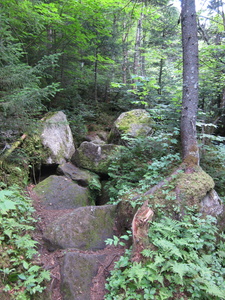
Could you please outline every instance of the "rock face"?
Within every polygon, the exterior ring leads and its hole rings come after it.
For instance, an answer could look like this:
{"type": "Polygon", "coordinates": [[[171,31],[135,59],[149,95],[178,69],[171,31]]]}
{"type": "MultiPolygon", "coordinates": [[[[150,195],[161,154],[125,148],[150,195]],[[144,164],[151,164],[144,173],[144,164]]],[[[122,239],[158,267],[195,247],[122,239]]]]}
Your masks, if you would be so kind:
{"type": "Polygon", "coordinates": [[[44,208],[47,209],[71,209],[79,207],[93,204],[89,190],[85,187],[81,187],[70,179],[63,176],[58,176],[52,175],[47,178],[35,186],[34,191],[39,197],[41,201],[44,208]]]}
{"type": "Polygon", "coordinates": [[[49,225],[44,233],[43,237],[49,250],[52,251],[60,248],[64,249],[69,248],[74,248],[84,250],[97,250],[105,248],[105,239],[113,237],[113,229],[115,221],[116,213],[116,207],[113,205],[97,206],[82,207],[78,208],[71,212],[63,215],[57,220],[49,225]]]}
{"type": "Polygon", "coordinates": [[[75,149],[72,134],[65,114],[61,111],[55,113],[46,115],[42,120],[43,124],[43,130],[41,136],[42,142],[44,147],[48,149],[49,155],[45,163],[48,164],[61,164],[71,159],[72,156],[75,151],[75,149]]]}
{"type": "Polygon", "coordinates": [[[112,159],[113,158],[109,155],[112,155],[114,151],[118,146],[112,144],[108,144],[100,145],[90,142],[88,142],[84,141],[76,151],[72,158],[72,162],[79,167],[90,170],[90,171],[95,172],[98,174],[107,174],[108,172],[108,167],[112,159]]]}
{"type": "Polygon", "coordinates": [[[82,253],[70,252],[65,255],[62,265],[61,270],[62,281],[61,288],[62,293],[63,297],[63,300],[91,300],[91,295],[92,279],[96,276],[98,269],[99,265],[105,260],[106,255],[98,254],[88,254],[82,253]]]}
{"type": "Polygon", "coordinates": [[[122,113],[114,123],[109,136],[109,143],[122,144],[126,144],[122,139],[122,135],[126,135],[129,137],[134,138],[140,136],[147,136],[151,134],[152,132],[152,128],[153,122],[149,114],[146,110],[142,109],[136,109],[126,112],[122,113]]]}

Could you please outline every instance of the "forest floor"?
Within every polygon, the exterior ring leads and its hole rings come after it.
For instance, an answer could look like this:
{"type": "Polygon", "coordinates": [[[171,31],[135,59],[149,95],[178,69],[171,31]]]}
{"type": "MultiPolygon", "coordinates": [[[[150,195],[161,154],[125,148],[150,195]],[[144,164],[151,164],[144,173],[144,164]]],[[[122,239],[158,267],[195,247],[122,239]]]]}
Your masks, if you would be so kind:
{"type": "Polygon", "coordinates": [[[59,249],[52,252],[48,251],[44,243],[42,236],[45,229],[47,225],[57,219],[64,214],[74,210],[70,209],[64,210],[51,210],[43,208],[38,198],[33,191],[34,184],[27,187],[27,191],[32,201],[35,212],[34,216],[37,221],[36,228],[34,232],[33,237],[38,243],[38,256],[35,262],[40,265],[45,269],[50,271],[51,276],[51,280],[47,285],[47,290],[50,291],[51,297],[52,300],[64,300],[60,291],[61,281],[60,266],[63,258],[65,254],[69,251],[76,251],[82,253],[86,253],[90,254],[93,253],[106,254],[106,258],[104,262],[99,265],[98,271],[92,282],[91,292],[91,296],[90,300],[104,300],[104,296],[107,292],[105,288],[106,279],[109,275],[114,266],[114,262],[117,261],[124,252],[125,249],[121,247],[107,246],[103,249],[98,251],[83,251],[76,249],[59,249]]]}

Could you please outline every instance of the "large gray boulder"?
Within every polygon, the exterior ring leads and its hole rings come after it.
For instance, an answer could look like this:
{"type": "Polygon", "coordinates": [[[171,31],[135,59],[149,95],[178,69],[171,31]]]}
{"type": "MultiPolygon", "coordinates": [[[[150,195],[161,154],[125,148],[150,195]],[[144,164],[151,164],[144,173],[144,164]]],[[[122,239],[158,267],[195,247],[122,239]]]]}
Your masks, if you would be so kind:
{"type": "Polygon", "coordinates": [[[108,144],[100,145],[90,142],[84,141],[76,151],[72,158],[72,162],[76,165],[81,168],[87,169],[98,174],[107,174],[108,172],[108,167],[112,160],[114,151],[119,147],[117,146],[112,144],[108,144]]]}
{"type": "Polygon", "coordinates": [[[49,250],[52,251],[56,249],[60,249],[75,248],[83,250],[94,250],[103,249],[105,246],[105,239],[113,237],[113,229],[115,221],[116,215],[116,206],[112,205],[107,205],[103,206],[97,206],[81,207],[69,213],[66,213],[52,223],[48,225],[44,233],[43,234],[43,238],[49,250]]]}
{"type": "Polygon", "coordinates": [[[94,204],[93,200],[91,198],[90,192],[88,188],[80,186],[74,182],[70,179],[63,176],[52,175],[47,178],[39,183],[33,190],[37,195],[40,199],[41,203],[45,209],[71,209],[94,204]]]}
{"type": "Polygon", "coordinates": [[[117,119],[114,123],[110,132],[108,141],[109,143],[122,144],[127,144],[123,139],[122,141],[122,136],[125,135],[131,138],[135,138],[141,136],[146,136],[151,135],[152,131],[153,121],[149,114],[146,110],[142,109],[135,109],[130,111],[122,113],[117,119]]]}
{"type": "Polygon", "coordinates": [[[96,275],[99,267],[104,261],[106,257],[106,254],[99,254],[95,253],[89,254],[74,252],[70,252],[65,255],[61,265],[61,289],[62,295],[64,300],[91,300],[91,294],[92,280],[96,275]]]}
{"type": "Polygon", "coordinates": [[[42,120],[43,129],[41,135],[42,142],[44,147],[48,150],[49,155],[45,162],[47,164],[61,164],[71,159],[72,156],[75,151],[74,143],[71,131],[65,114],[61,111],[58,112],[50,113],[45,116],[42,120]]]}

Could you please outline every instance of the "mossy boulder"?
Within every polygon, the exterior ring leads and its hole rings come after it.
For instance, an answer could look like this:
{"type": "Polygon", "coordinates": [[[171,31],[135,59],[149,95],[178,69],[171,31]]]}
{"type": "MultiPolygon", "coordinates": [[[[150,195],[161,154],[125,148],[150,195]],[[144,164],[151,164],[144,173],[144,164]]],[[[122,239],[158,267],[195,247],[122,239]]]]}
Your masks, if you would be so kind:
{"type": "Polygon", "coordinates": [[[188,169],[182,168],[171,177],[164,181],[163,185],[151,191],[151,189],[138,196],[138,194],[136,190],[130,192],[130,193],[123,197],[123,201],[144,201],[148,199],[150,205],[155,212],[156,217],[158,211],[162,211],[164,215],[171,216],[175,218],[178,218],[184,214],[188,208],[193,208],[193,207],[203,213],[217,216],[222,212],[223,208],[219,197],[214,197],[214,182],[211,176],[204,172],[201,167],[195,166],[192,170],[188,169]]]}
{"type": "Polygon", "coordinates": [[[98,181],[100,188],[100,185],[99,176],[96,174],[87,170],[81,169],[69,162],[63,164],[58,166],[57,170],[57,174],[66,176],[67,177],[71,179],[75,182],[79,184],[81,186],[87,187],[91,185],[93,181],[98,181]]]}
{"type": "Polygon", "coordinates": [[[109,165],[111,162],[113,158],[114,153],[118,146],[112,144],[108,144],[100,145],[90,142],[86,141],[82,143],[78,149],[76,149],[75,153],[72,158],[71,162],[81,168],[83,168],[89,170],[98,174],[107,174],[109,165]]]}
{"type": "Polygon", "coordinates": [[[101,189],[102,189],[100,180],[99,176],[95,173],[91,172],[90,171],[78,168],[71,163],[69,162],[61,165],[57,168],[57,174],[66,176],[67,177],[71,179],[79,185],[88,188],[94,201],[101,195],[101,189]]]}
{"type": "Polygon", "coordinates": [[[71,159],[71,158],[75,151],[75,147],[71,130],[65,114],[61,111],[57,112],[52,112],[46,115],[42,120],[42,127],[43,127],[41,135],[41,139],[44,146],[48,151],[49,155],[44,163],[49,164],[61,164],[71,159]]]}
{"type": "Polygon", "coordinates": [[[39,183],[33,190],[37,195],[40,199],[41,203],[45,209],[71,209],[83,206],[89,205],[93,205],[94,203],[91,196],[89,189],[87,187],[83,187],[74,182],[70,179],[68,177],[52,175],[47,178],[39,183]]]}
{"type": "Polygon", "coordinates": [[[47,246],[50,251],[57,249],[76,248],[82,250],[94,250],[103,249],[105,246],[105,239],[113,237],[113,229],[115,221],[116,213],[116,206],[112,205],[106,205],[104,206],[96,206],[80,207],[69,213],[66,213],[62,216],[52,223],[48,225],[43,235],[43,238],[47,246]]]}
{"type": "Polygon", "coordinates": [[[64,300],[91,300],[91,294],[92,280],[96,275],[100,264],[103,264],[107,254],[101,254],[93,253],[91,254],[75,252],[70,252],[65,255],[61,264],[61,274],[62,278],[61,283],[61,289],[62,295],[64,300]]]}
{"type": "Polygon", "coordinates": [[[130,111],[122,113],[113,124],[108,140],[109,143],[120,144],[126,144],[124,140],[122,140],[122,136],[125,135],[131,138],[135,138],[141,136],[147,136],[151,134],[152,132],[153,121],[149,114],[146,110],[142,109],[135,109],[130,111]]]}

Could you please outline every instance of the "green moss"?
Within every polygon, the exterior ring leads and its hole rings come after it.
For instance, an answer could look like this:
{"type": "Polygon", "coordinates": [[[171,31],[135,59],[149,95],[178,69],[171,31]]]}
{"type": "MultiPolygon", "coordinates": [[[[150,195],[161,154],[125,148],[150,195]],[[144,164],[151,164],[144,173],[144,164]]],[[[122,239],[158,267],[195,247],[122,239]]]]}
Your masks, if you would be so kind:
{"type": "MultiPolygon", "coordinates": [[[[159,208],[163,211],[164,215],[171,216],[179,215],[180,213],[183,214],[188,207],[192,208],[193,207],[200,209],[200,203],[207,193],[214,188],[214,182],[212,178],[198,166],[191,170],[192,171],[187,170],[178,174],[174,179],[165,184],[153,194],[140,196],[138,200],[142,202],[148,199],[150,204],[156,212],[159,208]]],[[[132,195],[130,194],[123,198],[128,201],[132,199],[132,195]]],[[[136,197],[136,191],[133,192],[133,197],[136,197]]]]}
{"type": "MultiPolygon", "coordinates": [[[[126,117],[122,118],[116,122],[116,124],[118,127],[118,129],[126,134],[129,133],[129,129],[130,130],[132,125],[136,123],[139,124],[147,124],[145,125],[150,126],[152,125],[152,121],[150,118],[150,116],[143,114],[138,114],[136,110],[133,110],[126,113],[126,117]]],[[[141,134],[143,130],[141,128],[139,134],[141,134]]]]}
{"type": "Polygon", "coordinates": [[[192,173],[182,173],[179,177],[177,181],[177,184],[179,188],[180,192],[180,196],[181,200],[184,199],[184,200],[188,206],[195,205],[199,205],[199,203],[206,194],[209,191],[214,188],[214,182],[212,178],[205,172],[199,167],[196,166],[194,172],[192,173]]]}
{"type": "Polygon", "coordinates": [[[52,116],[56,115],[58,112],[49,112],[42,118],[42,122],[44,122],[52,118],[52,116]]]}
{"type": "Polygon", "coordinates": [[[22,159],[18,162],[16,162],[10,161],[10,156],[3,164],[1,167],[0,177],[0,181],[5,183],[8,186],[17,185],[21,187],[25,187],[27,185],[29,178],[29,166],[26,160],[22,160],[22,159]]]}
{"type": "Polygon", "coordinates": [[[38,133],[31,136],[28,136],[27,138],[23,144],[23,150],[26,155],[28,158],[30,164],[36,166],[36,165],[40,165],[43,162],[49,157],[50,153],[48,149],[43,146],[40,136],[40,130],[38,133]]]}
{"type": "Polygon", "coordinates": [[[137,112],[132,110],[126,113],[126,117],[119,120],[117,126],[118,124],[119,129],[125,132],[126,134],[129,129],[130,129],[131,125],[135,123],[139,123],[149,125],[153,124],[152,123],[151,119],[147,115],[141,114],[143,115],[138,115],[137,112]]]}

